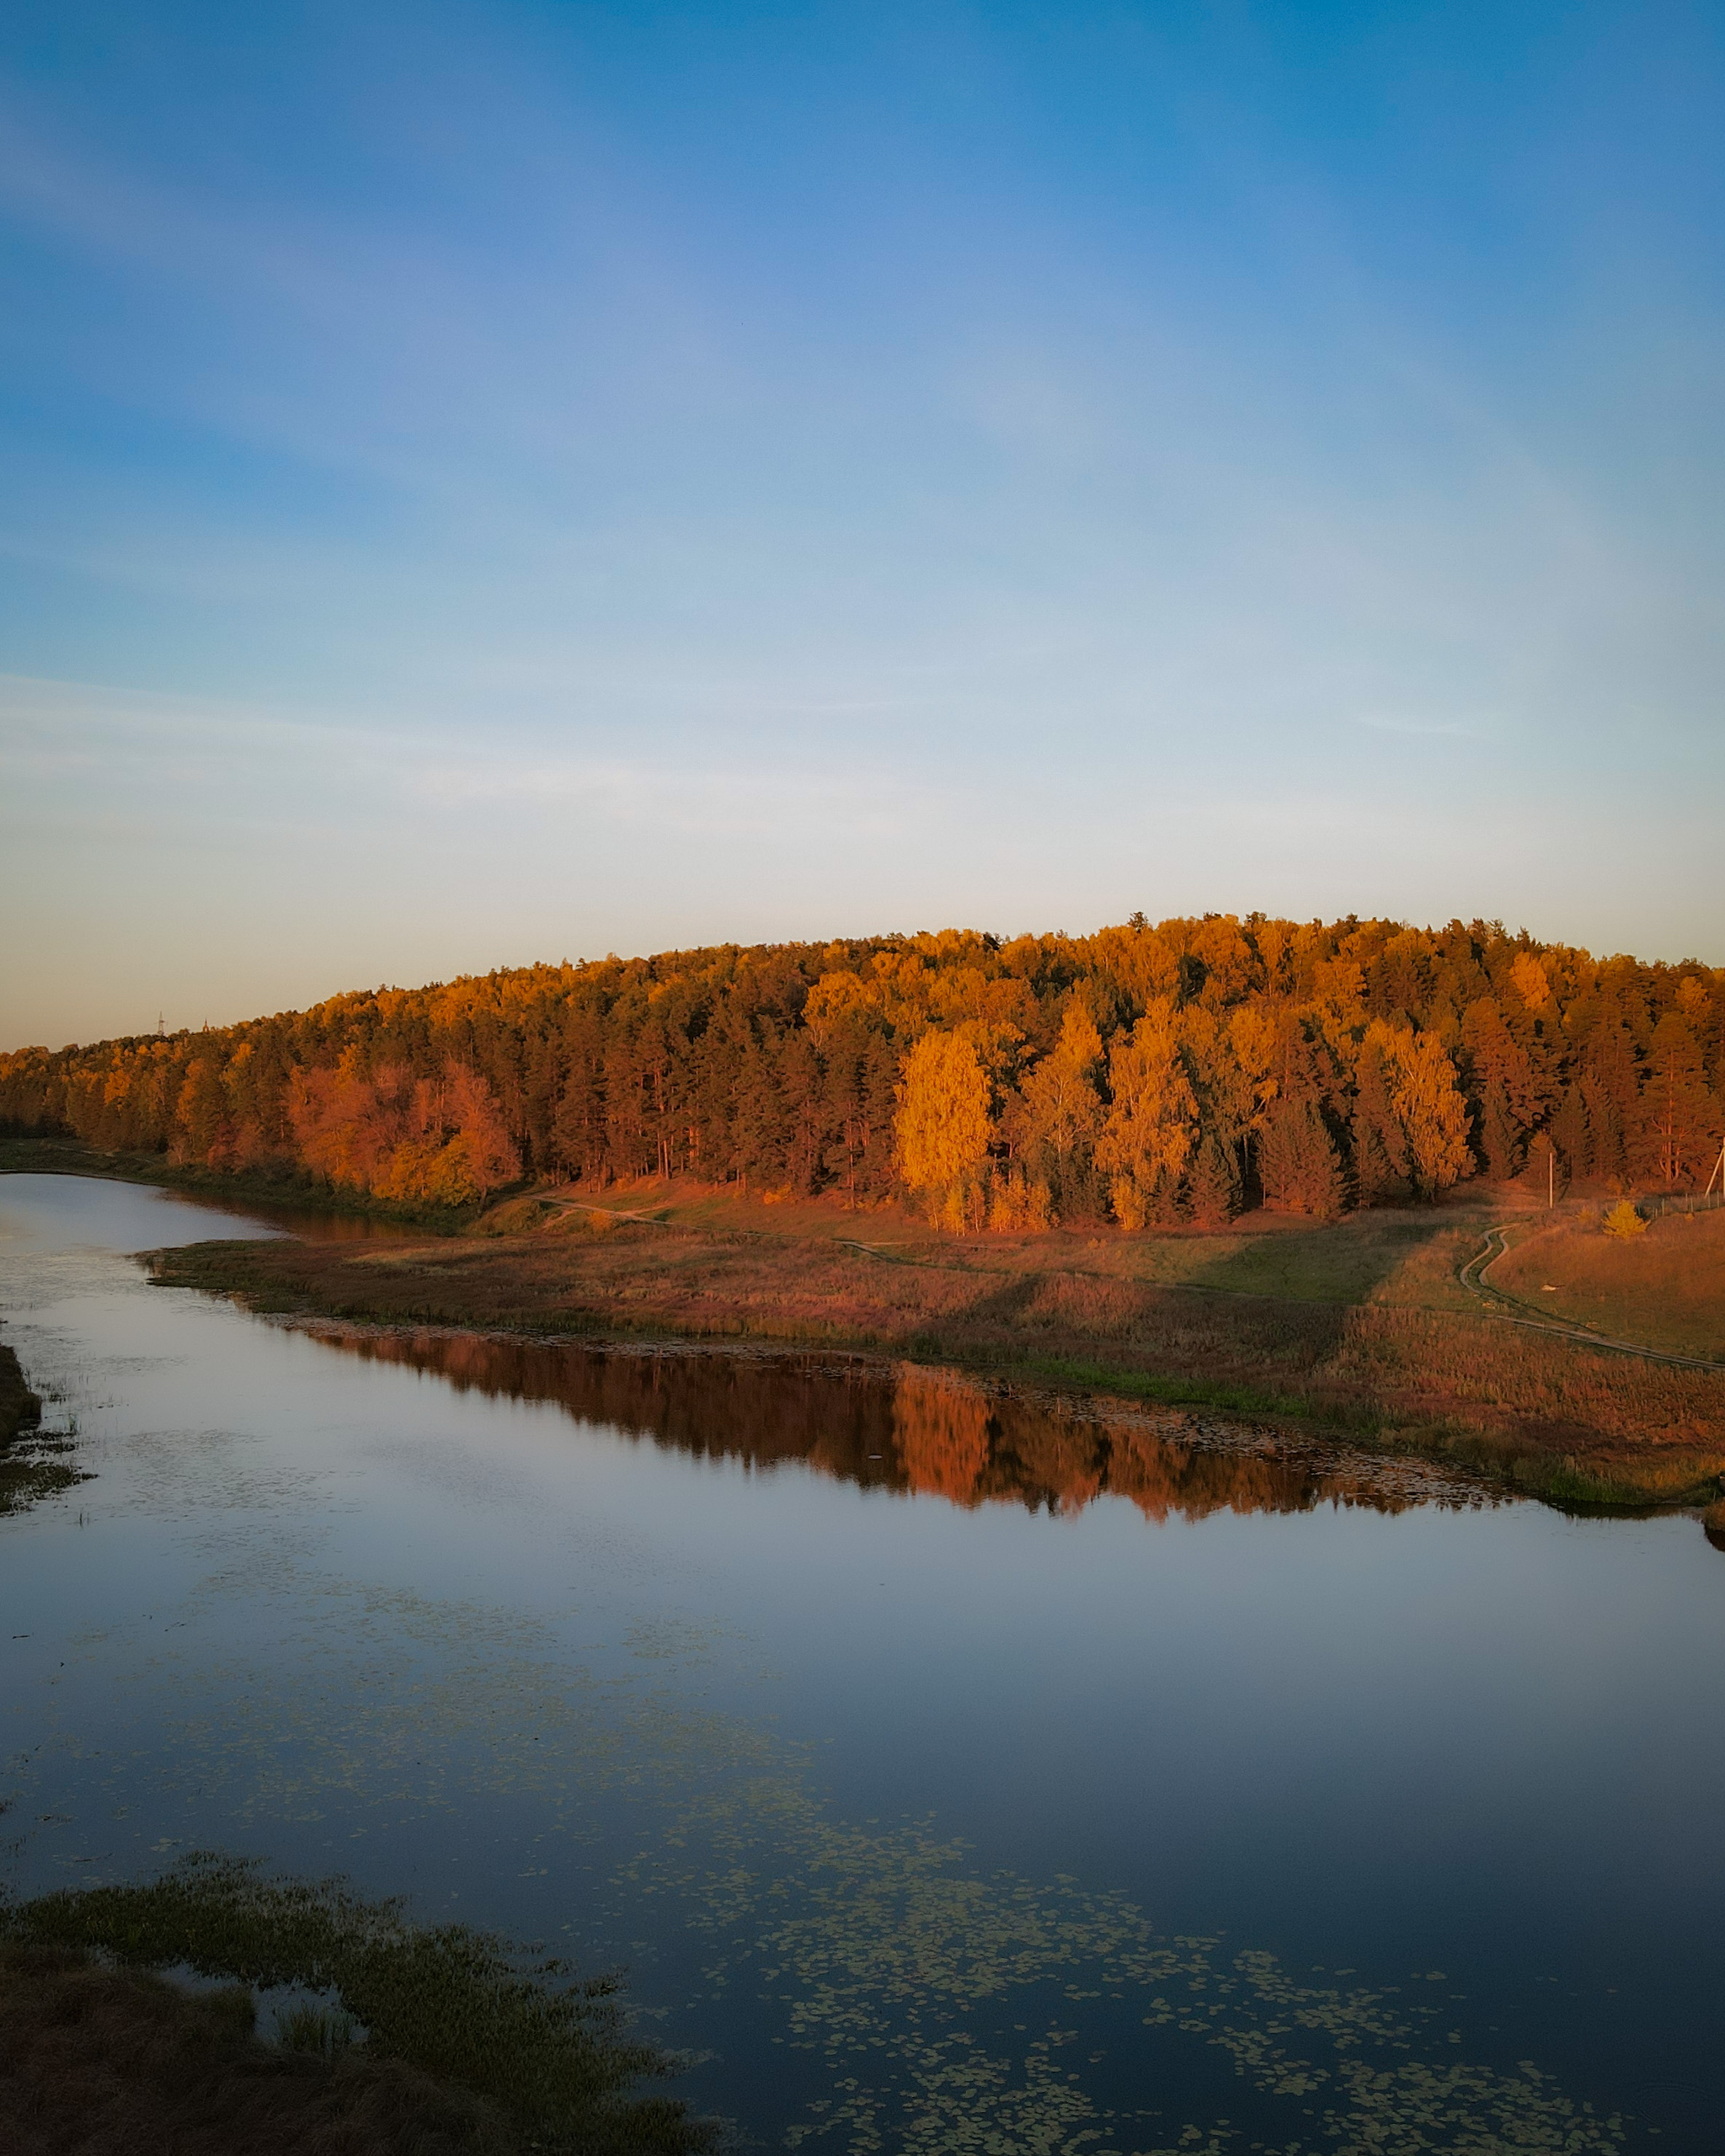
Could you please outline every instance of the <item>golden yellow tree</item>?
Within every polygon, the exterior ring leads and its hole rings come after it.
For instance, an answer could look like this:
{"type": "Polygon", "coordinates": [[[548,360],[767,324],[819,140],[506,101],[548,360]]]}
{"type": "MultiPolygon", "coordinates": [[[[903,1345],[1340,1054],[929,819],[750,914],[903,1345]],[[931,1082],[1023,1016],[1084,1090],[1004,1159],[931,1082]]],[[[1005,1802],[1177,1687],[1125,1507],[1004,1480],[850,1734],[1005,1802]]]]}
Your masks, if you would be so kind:
{"type": "Polygon", "coordinates": [[[979,1214],[985,1196],[985,1173],[991,1135],[989,1083],[971,1041],[963,1034],[935,1029],[922,1034],[905,1059],[898,1087],[895,1127],[899,1170],[905,1186],[922,1198],[935,1224],[959,1230],[979,1214]]]}
{"type": "Polygon", "coordinates": [[[1381,1052],[1391,1081],[1390,1105],[1404,1134],[1413,1182],[1420,1195],[1432,1198],[1471,1171],[1466,1104],[1458,1087],[1455,1066],[1436,1033],[1374,1024],[1365,1036],[1366,1043],[1381,1052]]]}
{"type": "Polygon", "coordinates": [[[1531,952],[1524,952],[1517,956],[1510,969],[1510,978],[1525,1008],[1535,1014],[1543,1012],[1551,1003],[1551,995],[1550,978],[1536,957],[1531,952]]]}
{"type": "Polygon", "coordinates": [[[1603,1223],[1604,1233],[1626,1241],[1646,1233],[1647,1224],[1631,1200],[1623,1198],[1605,1217],[1603,1223]]]}
{"type": "Polygon", "coordinates": [[[1092,1017],[1082,1001],[1076,999],[1065,1006],[1060,1038],[1052,1049],[1033,1065],[1007,1109],[1004,1128],[1017,1165],[1004,1184],[997,1178],[992,1225],[1006,1227],[1045,1227],[1054,1219],[1056,1199],[1064,1207],[1082,1193],[1103,1111],[1096,1079],[1103,1057],[1103,1043],[1092,1017]],[[1022,1187],[1023,1204],[1011,1194],[1022,1187]]]}
{"type": "Polygon", "coordinates": [[[1047,1180],[1017,1167],[996,1171],[988,1209],[988,1225],[992,1230],[1005,1233],[1040,1233],[1054,1225],[1052,1194],[1047,1180]]]}
{"type": "Polygon", "coordinates": [[[1101,1119],[1101,1102],[1094,1078],[1104,1047],[1092,1017],[1082,1003],[1075,1000],[1066,1007],[1057,1045],[1033,1068],[1023,1084],[1028,1145],[1031,1149],[1046,1150],[1057,1169],[1063,1169],[1072,1155],[1093,1144],[1101,1119]]]}
{"type": "Polygon", "coordinates": [[[1111,1177],[1111,1194],[1117,1219],[1128,1229],[1142,1227],[1151,1218],[1172,1214],[1176,1188],[1198,1137],[1197,1104],[1179,1053],[1172,1000],[1157,998],[1129,1036],[1117,1039],[1108,1059],[1113,1103],[1097,1143],[1097,1164],[1111,1177]]]}
{"type": "Polygon", "coordinates": [[[200,1057],[191,1061],[178,1100],[176,1155],[190,1162],[215,1165],[221,1159],[228,1103],[216,1060],[200,1057]]]}

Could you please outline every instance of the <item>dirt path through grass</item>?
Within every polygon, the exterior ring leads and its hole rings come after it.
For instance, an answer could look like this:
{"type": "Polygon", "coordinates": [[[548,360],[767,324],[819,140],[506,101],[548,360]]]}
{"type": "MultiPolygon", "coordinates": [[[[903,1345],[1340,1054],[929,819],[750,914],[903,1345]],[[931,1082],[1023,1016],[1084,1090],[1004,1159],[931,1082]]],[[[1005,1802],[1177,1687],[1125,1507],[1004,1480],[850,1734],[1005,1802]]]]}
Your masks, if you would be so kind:
{"type": "Polygon", "coordinates": [[[1589,1327],[1558,1318],[1550,1318],[1502,1288],[1487,1285],[1487,1274],[1509,1251],[1509,1225],[1490,1227],[1483,1232],[1482,1246],[1457,1273],[1458,1283],[1485,1306],[1485,1315],[1496,1321],[1557,1336],[1579,1344],[1659,1364],[1716,1371],[1725,1370],[1725,1361],[1712,1358],[1681,1353],[1608,1337],[1589,1327]],[[1492,1306],[1495,1303],[1508,1303],[1530,1315],[1518,1317],[1492,1306]]]}

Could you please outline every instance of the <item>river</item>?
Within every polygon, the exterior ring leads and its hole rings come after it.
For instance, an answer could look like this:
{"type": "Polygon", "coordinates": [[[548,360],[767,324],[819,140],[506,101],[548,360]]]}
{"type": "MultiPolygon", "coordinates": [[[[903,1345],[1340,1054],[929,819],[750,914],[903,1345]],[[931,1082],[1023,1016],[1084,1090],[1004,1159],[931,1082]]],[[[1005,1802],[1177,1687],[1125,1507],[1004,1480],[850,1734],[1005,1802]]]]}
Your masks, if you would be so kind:
{"type": "Polygon", "coordinates": [[[657,1353],[295,1327],[148,1281],[131,1252],[279,1227],[115,1182],[0,1177],[0,1326],[89,1481],[0,1523],[0,1881],[13,1892],[144,1876],[198,1847],[328,1874],[626,1972],[647,2031],[694,2055],[681,2090],[766,2147],[922,2152],[1717,2148],[1725,2136],[1725,1561],[1691,1518],[1576,1519],[1424,1470],[1205,1430],[1176,1416],[1013,1400],[955,1376],[812,1357],[657,1353]]]}

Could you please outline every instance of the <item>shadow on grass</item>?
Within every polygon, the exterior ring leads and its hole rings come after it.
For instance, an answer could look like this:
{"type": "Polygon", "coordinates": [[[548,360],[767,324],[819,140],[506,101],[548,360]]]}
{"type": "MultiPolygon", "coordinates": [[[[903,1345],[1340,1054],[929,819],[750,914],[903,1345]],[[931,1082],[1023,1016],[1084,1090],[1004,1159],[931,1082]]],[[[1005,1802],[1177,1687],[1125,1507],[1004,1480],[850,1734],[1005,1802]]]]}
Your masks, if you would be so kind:
{"type": "Polygon", "coordinates": [[[1259,1235],[1218,1257],[1188,1276],[1188,1286],[1292,1300],[1352,1304],[1362,1302],[1440,1234],[1455,1226],[1453,1216],[1434,1209],[1425,1215],[1359,1214],[1332,1225],[1259,1235]]]}

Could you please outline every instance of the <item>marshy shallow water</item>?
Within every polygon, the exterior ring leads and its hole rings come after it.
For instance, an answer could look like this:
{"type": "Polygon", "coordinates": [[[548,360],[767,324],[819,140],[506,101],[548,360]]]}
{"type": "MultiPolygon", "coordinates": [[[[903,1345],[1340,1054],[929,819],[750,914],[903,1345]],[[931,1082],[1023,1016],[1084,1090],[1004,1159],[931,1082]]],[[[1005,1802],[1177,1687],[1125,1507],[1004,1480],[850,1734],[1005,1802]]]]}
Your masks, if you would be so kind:
{"type": "Polygon", "coordinates": [[[922,1369],[294,1329],[147,1279],[129,1251],[270,1228],[122,1184],[0,1177],[0,1325],[93,1480],[0,1526],[0,1880],[14,1891],[145,1876],[200,1846],[325,1873],[628,1972],[648,2031],[698,2054],[683,2091],[765,2147],[927,2152],[1715,2148],[1725,2105],[1725,1562],[1690,1518],[1578,1521],[1419,1469],[1200,1431],[1178,1417],[1039,1404],[922,1369]]]}

